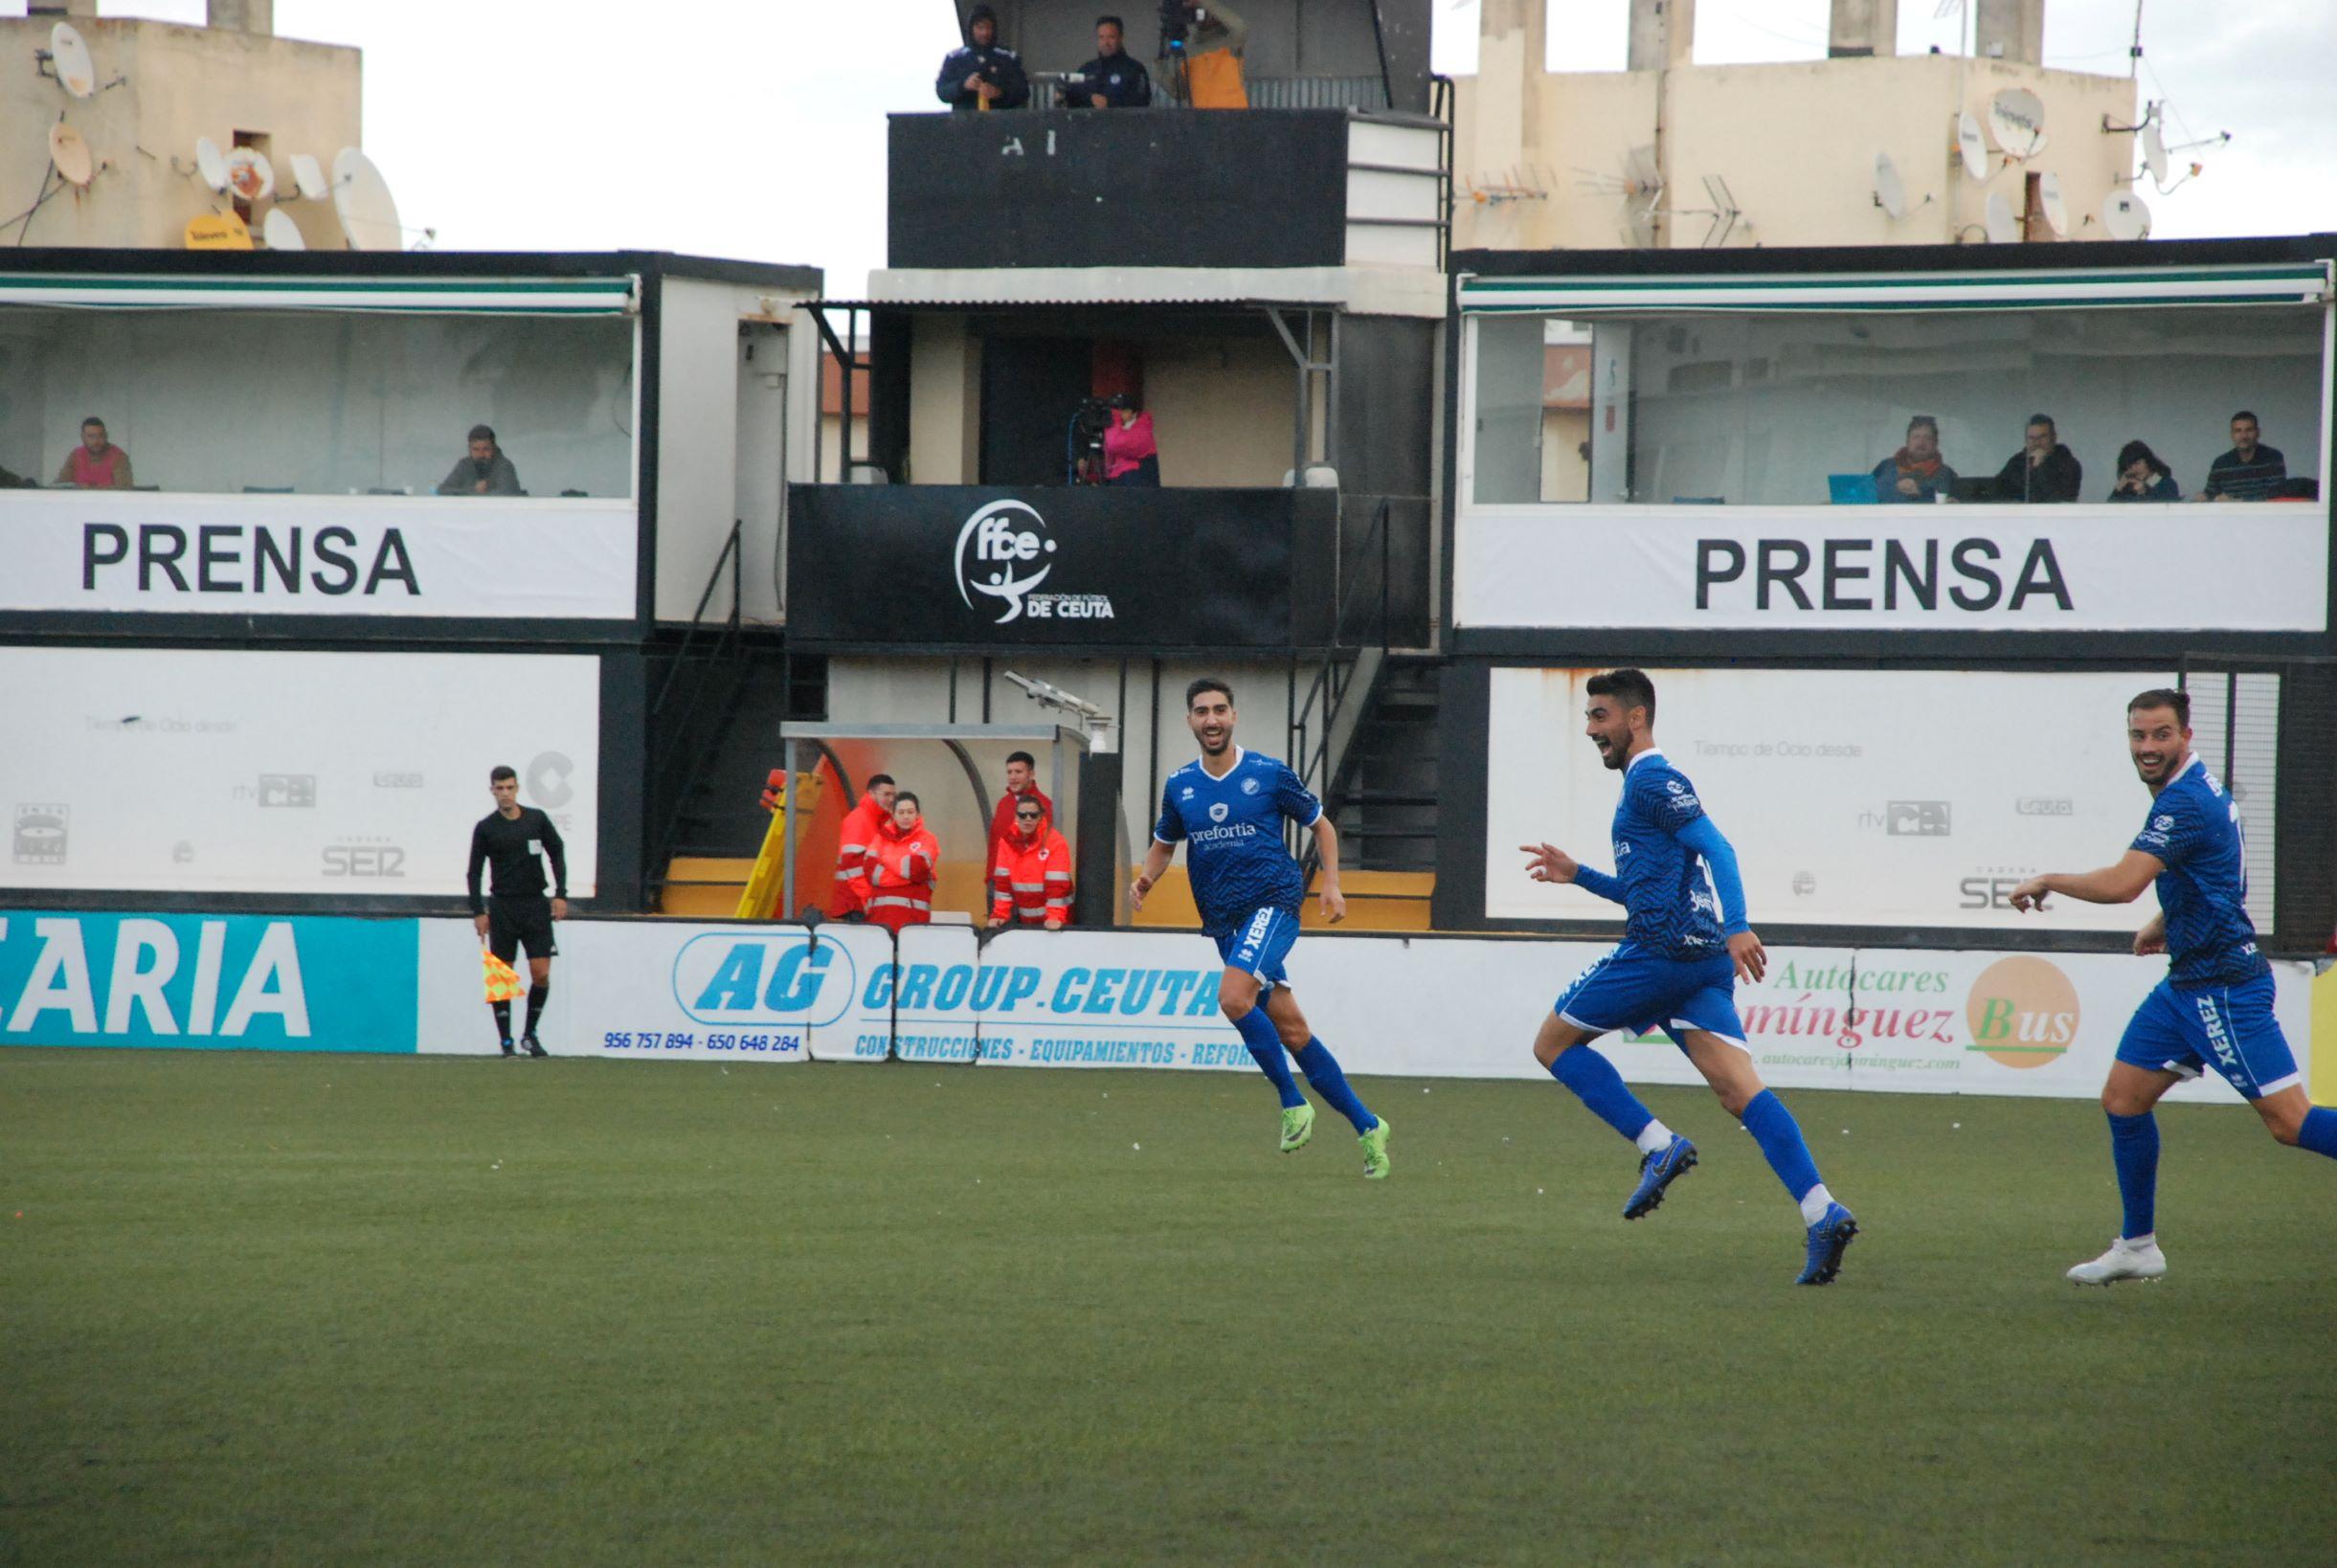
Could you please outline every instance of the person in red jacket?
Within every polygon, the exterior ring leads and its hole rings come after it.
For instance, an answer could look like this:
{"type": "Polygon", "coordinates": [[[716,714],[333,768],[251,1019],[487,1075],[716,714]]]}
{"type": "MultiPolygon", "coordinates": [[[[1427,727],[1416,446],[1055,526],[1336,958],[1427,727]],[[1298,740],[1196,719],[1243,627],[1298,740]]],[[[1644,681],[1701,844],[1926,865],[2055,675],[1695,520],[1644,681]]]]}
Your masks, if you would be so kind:
{"type": "Polygon", "coordinates": [[[916,795],[905,791],[896,794],[891,817],[880,825],[868,856],[868,920],[897,933],[905,927],[929,923],[939,857],[937,840],[922,824],[920,804],[916,795]]]}
{"type": "Polygon", "coordinates": [[[1052,827],[1054,818],[1054,803],[1035,785],[1035,760],[1030,752],[1019,750],[1008,754],[1005,770],[1005,793],[995,806],[989,831],[986,853],[990,864],[995,865],[1000,845],[1016,833],[1016,812],[1022,801],[1035,802],[1041,809],[1046,825],[1052,827]]]}
{"type": "Polygon", "coordinates": [[[1015,832],[994,848],[991,877],[993,893],[990,926],[997,930],[1012,920],[1025,927],[1042,927],[1049,931],[1062,929],[1069,918],[1072,888],[1070,851],[1063,835],[1053,827],[1036,800],[1020,800],[1015,810],[1015,832]]]}
{"type": "Polygon", "coordinates": [[[844,818],[841,827],[833,886],[826,912],[830,919],[842,919],[865,913],[868,897],[868,853],[882,823],[889,818],[897,789],[891,775],[880,773],[868,777],[864,795],[844,818]]]}

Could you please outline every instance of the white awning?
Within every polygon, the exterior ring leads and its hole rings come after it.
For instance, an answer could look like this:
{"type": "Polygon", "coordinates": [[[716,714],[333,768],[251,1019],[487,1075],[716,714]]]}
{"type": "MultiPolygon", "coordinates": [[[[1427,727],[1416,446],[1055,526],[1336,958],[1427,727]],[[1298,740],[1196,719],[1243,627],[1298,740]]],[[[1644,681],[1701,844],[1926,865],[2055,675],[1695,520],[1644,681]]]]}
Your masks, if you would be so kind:
{"type": "Polygon", "coordinates": [[[1338,309],[1353,313],[1441,319],[1446,312],[1444,275],[1430,268],[1359,265],[1339,267],[1249,268],[1146,267],[943,269],[883,268],[869,273],[869,304],[888,307],[945,308],[1040,305],[1280,305],[1338,309]]]}
{"type": "Polygon", "coordinates": [[[1492,278],[1466,275],[1457,285],[1460,308],[1467,313],[1548,312],[1575,316],[1629,312],[1923,312],[2192,305],[2307,305],[2326,303],[2332,296],[2329,262],[2308,262],[2245,266],[1803,275],[1763,274],[1690,277],[1492,278]]]}
{"type": "Polygon", "coordinates": [[[211,309],[550,316],[605,316],[630,314],[638,307],[638,279],[630,276],[588,279],[481,278],[455,279],[277,278],[0,273],[0,304],[91,309],[211,309]]]}

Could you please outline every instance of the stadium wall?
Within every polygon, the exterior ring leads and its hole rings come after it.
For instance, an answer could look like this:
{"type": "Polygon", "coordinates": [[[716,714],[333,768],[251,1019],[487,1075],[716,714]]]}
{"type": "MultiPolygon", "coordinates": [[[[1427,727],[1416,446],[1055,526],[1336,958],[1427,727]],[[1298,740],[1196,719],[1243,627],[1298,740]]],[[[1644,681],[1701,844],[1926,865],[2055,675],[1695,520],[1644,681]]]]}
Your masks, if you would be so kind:
{"type": "MultiPolygon", "coordinates": [[[[554,1054],[625,1059],[937,1063],[1253,1071],[1244,1045],[1215,1009],[1220,966],[1208,944],[1191,934],[1125,931],[1008,932],[984,943],[968,927],[918,927],[895,940],[878,929],[577,919],[560,928],[562,952],[541,1034],[554,1054]]],[[[496,1045],[482,1005],[479,942],[468,920],[11,911],[0,913],[0,1044],[490,1054],[496,1045]]],[[[2089,1099],[2097,1091],[2126,1017],[2161,975],[2160,965],[2111,954],[1815,948],[1774,949],[1766,980],[1739,990],[1752,1050],[1772,1086],[2089,1099]]],[[[1315,1024],[1354,1073],[1432,1078],[1539,1078],[1529,1046],[1536,1021],[1564,983],[1605,950],[1598,944],[1546,939],[1314,935],[1296,956],[1297,980],[1315,1024]]],[[[2321,1098],[2337,1088],[2337,995],[2304,964],[2275,965],[2279,1018],[2302,1056],[2319,1043],[2321,1098]]],[[[1684,1058],[1659,1036],[1604,1042],[1628,1079],[1663,1085],[1698,1082],[1684,1058]]],[[[2177,1098],[2231,1103],[2229,1090],[2209,1082],[2181,1086],[2177,1098]]]]}

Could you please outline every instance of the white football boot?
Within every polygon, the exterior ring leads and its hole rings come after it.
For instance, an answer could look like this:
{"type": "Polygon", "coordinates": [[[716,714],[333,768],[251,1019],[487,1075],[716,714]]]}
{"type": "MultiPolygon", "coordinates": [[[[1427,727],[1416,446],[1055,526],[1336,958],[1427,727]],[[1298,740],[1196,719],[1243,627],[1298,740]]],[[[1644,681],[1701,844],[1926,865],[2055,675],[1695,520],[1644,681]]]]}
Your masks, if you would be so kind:
{"type": "Polygon", "coordinates": [[[2097,1259],[2077,1265],[2066,1271],[2066,1277],[2076,1284],[2105,1286],[2123,1280],[2154,1281],[2166,1275],[2168,1264],[2153,1236],[2131,1240],[2124,1238],[2114,1241],[2109,1249],[2097,1259]]]}

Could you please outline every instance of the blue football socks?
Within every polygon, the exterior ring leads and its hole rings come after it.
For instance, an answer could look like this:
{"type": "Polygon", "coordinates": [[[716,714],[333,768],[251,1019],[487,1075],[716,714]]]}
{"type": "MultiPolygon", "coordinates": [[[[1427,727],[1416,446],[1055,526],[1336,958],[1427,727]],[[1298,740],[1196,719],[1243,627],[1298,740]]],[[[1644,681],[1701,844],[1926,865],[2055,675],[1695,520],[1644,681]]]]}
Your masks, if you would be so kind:
{"type": "Polygon", "coordinates": [[[2129,1116],[2108,1113],[2113,1155],[2124,1210],[2122,1239],[2145,1238],[2154,1233],[2155,1188],[2161,1139],[2152,1112],[2129,1116]]]}
{"type": "Polygon", "coordinates": [[[1306,1103],[1291,1073],[1287,1054],[1274,1026],[1263,1006],[1256,1006],[1233,1023],[1258,1066],[1277,1090],[1283,1109],[1293,1109],[1306,1103]]]}
{"type": "Polygon", "coordinates": [[[1819,1174],[1797,1121],[1772,1091],[1764,1089],[1747,1104],[1740,1119],[1760,1146],[1774,1173],[1798,1203],[1821,1184],[1819,1174]]]}
{"type": "Polygon", "coordinates": [[[1561,1052],[1548,1069],[1558,1081],[1577,1095],[1593,1113],[1628,1139],[1635,1140],[1655,1118],[1629,1089],[1615,1067],[1603,1054],[1586,1045],[1578,1045],[1561,1052]]]}
{"type": "Polygon", "coordinates": [[[2337,1158],[2337,1109],[2316,1108],[2307,1111],[2300,1131],[2298,1146],[2328,1157],[2337,1158]]]}
{"type": "Polygon", "coordinates": [[[1308,1044],[1295,1054],[1298,1064],[1316,1092],[1327,1104],[1346,1117],[1360,1135],[1379,1126],[1379,1119],[1363,1106],[1348,1085],[1337,1061],[1318,1039],[1310,1038],[1308,1044]]]}

